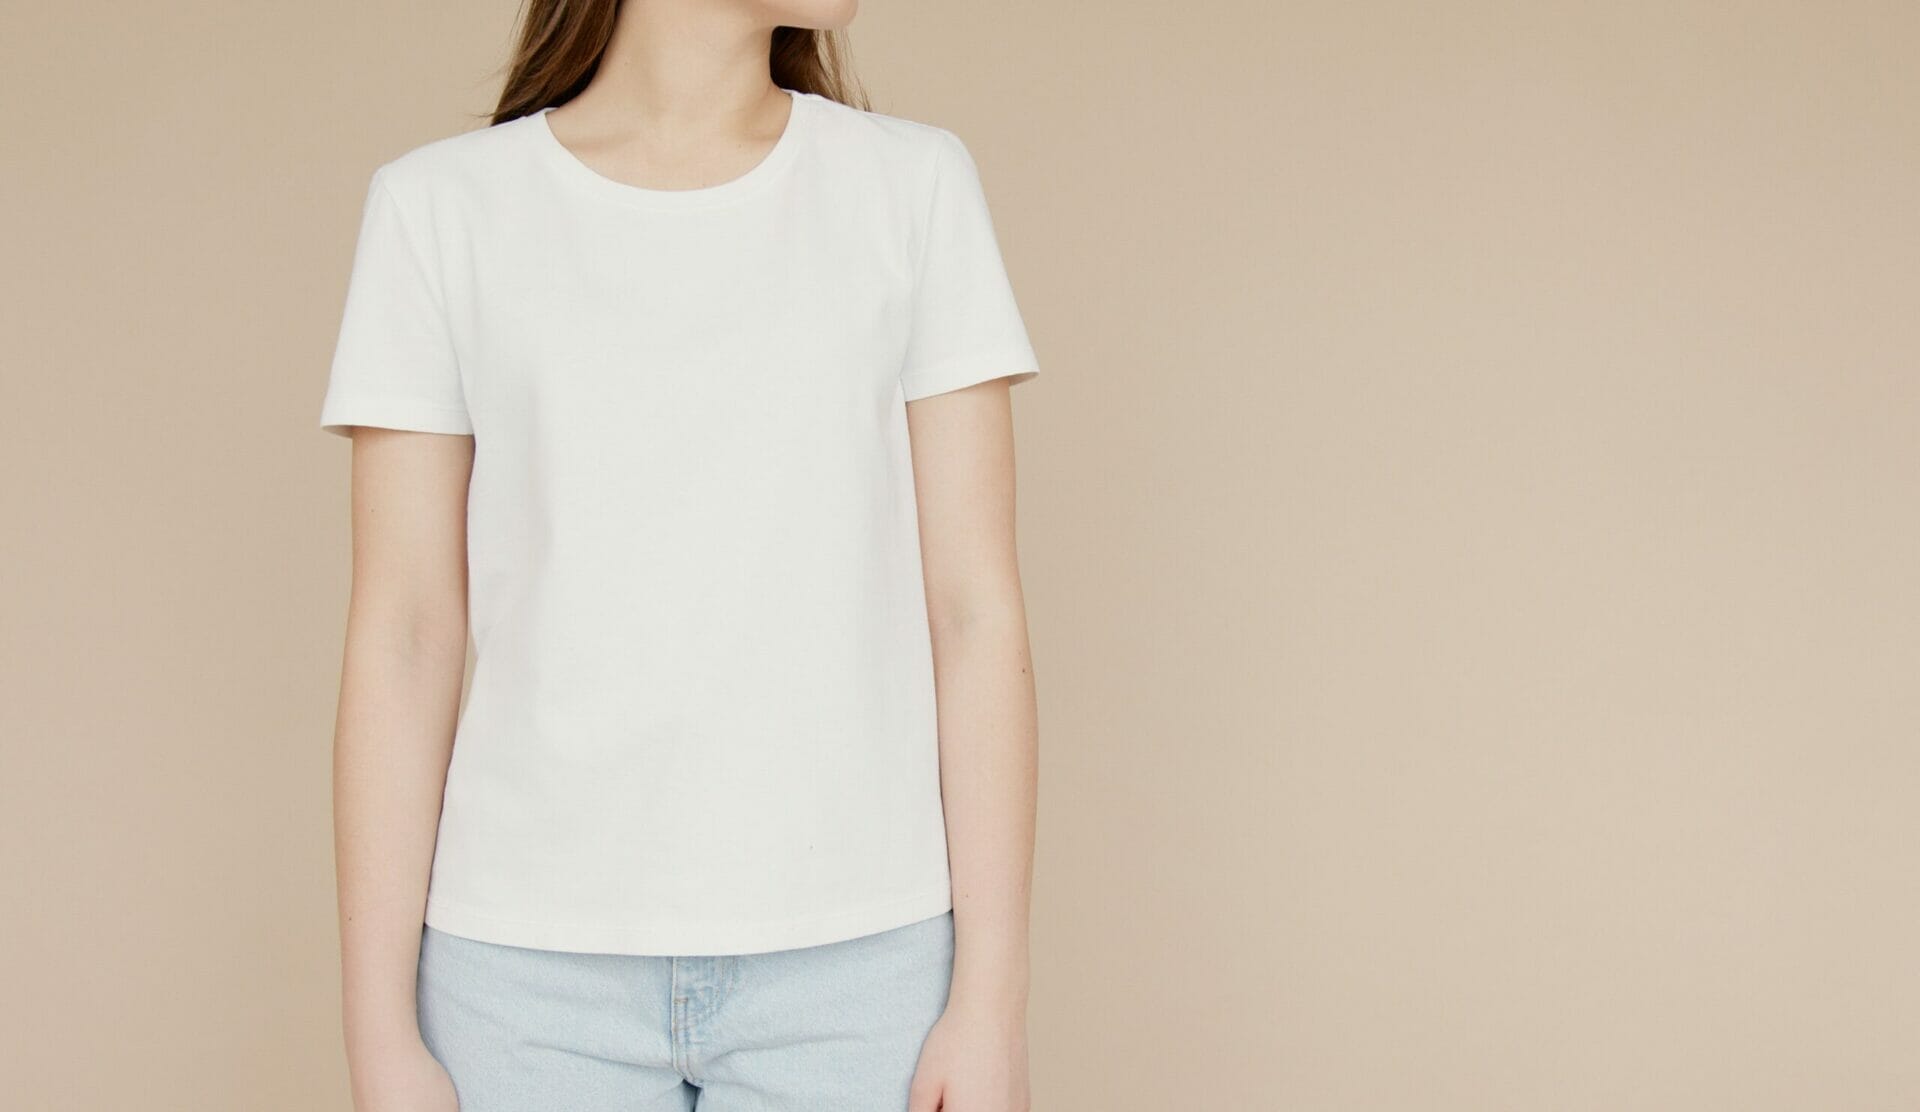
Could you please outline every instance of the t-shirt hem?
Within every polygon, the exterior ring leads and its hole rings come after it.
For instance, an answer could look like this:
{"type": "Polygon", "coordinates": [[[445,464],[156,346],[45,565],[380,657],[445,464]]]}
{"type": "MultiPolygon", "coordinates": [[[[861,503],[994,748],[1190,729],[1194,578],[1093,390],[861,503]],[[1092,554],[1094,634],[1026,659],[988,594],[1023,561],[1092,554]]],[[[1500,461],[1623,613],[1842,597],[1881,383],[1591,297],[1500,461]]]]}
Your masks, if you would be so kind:
{"type": "Polygon", "coordinates": [[[1035,378],[1040,371],[1029,349],[1023,346],[1009,346],[997,350],[950,359],[914,372],[903,372],[901,378],[904,400],[913,401],[999,378],[1007,378],[1012,386],[1035,378]]]}
{"type": "Polygon", "coordinates": [[[663,922],[632,924],[583,923],[527,920],[496,915],[429,895],[424,915],[426,925],[442,932],[489,943],[567,952],[669,956],[736,955],[794,949],[847,940],[914,923],[947,912],[952,906],[949,883],[911,896],[848,910],[784,920],[743,924],[734,922],[663,922]]]}

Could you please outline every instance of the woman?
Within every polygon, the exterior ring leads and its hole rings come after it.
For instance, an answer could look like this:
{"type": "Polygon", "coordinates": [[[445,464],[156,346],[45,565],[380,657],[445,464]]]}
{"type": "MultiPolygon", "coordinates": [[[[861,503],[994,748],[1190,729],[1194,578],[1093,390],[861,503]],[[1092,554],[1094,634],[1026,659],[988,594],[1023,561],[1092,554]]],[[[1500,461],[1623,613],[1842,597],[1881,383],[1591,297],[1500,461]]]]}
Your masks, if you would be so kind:
{"type": "Polygon", "coordinates": [[[865,110],[836,61],[853,0],[534,0],[493,125],[414,148],[374,171],[320,424],[352,438],[354,570],[336,746],[336,813],[346,1035],[355,1104],[363,1112],[641,1109],[1006,1112],[1026,1108],[1027,919],[1035,782],[1035,700],[1014,545],[1010,386],[1037,374],[969,152],[951,131],[865,110]],[[458,709],[470,624],[477,660],[464,713],[458,709]]]}

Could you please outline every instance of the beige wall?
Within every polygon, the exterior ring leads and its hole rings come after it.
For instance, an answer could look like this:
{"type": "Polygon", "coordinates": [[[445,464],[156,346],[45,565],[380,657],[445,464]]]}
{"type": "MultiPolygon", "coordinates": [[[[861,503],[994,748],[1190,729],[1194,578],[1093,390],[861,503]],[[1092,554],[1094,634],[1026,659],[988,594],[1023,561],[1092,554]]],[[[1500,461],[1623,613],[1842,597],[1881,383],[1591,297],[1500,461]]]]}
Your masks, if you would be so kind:
{"type": "MultiPolygon", "coordinates": [[[[952,126],[976,152],[1046,374],[1020,391],[1023,546],[1046,727],[1032,1034],[1038,1110],[1198,1109],[1856,1111],[1920,1108],[1920,313],[1920,81],[1917,8],[1901,3],[874,3],[856,24],[856,54],[882,109],[952,126]]],[[[0,483],[4,492],[0,813],[2,1086],[17,1109],[341,1110],[328,802],[329,725],[346,582],[345,445],[314,428],[366,173],[407,146],[462,128],[493,90],[513,4],[67,4],[6,2],[0,76],[9,132],[0,218],[0,483]]]]}

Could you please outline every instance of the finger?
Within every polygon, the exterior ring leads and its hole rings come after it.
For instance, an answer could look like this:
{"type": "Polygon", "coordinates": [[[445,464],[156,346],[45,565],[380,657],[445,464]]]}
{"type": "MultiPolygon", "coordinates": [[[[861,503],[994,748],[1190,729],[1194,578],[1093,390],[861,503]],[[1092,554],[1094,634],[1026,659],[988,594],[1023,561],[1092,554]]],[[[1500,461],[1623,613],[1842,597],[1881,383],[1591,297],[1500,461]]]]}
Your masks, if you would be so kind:
{"type": "Polygon", "coordinates": [[[941,1103],[942,1087],[939,1083],[931,1078],[916,1074],[910,1087],[907,1112],[938,1112],[941,1103]]]}

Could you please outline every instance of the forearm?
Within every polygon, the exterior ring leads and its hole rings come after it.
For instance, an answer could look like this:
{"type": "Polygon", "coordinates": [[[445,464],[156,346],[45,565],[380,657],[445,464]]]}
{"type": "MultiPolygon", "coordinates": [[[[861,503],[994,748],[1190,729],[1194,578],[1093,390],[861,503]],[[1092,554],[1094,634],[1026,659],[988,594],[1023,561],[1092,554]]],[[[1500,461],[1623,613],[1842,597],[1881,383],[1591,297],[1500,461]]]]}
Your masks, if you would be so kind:
{"type": "Polygon", "coordinates": [[[343,1015],[349,1063],[417,1039],[416,974],[425,900],[465,661],[465,624],[451,618],[432,624],[354,617],[350,619],[334,752],[334,817],[342,960],[343,1015]]]}
{"type": "Polygon", "coordinates": [[[1005,601],[959,621],[935,622],[934,634],[943,799],[954,904],[955,950],[952,1001],[1015,1013],[1024,1012],[1028,987],[1028,929],[1037,788],[1037,715],[1032,666],[1023,607],[1016,588],[1005,601]]]}

